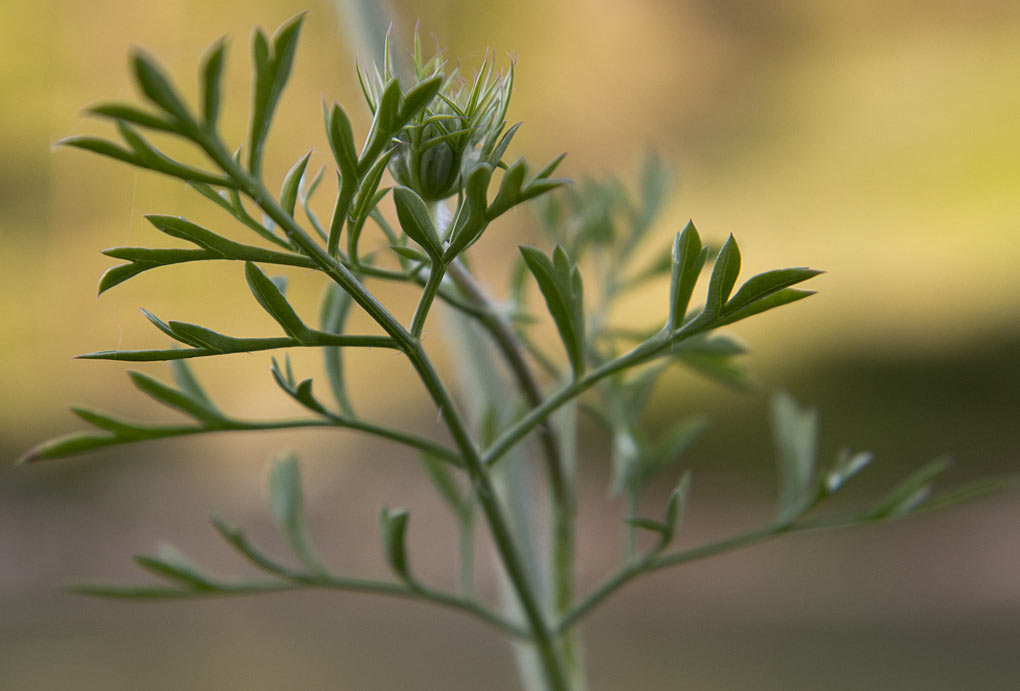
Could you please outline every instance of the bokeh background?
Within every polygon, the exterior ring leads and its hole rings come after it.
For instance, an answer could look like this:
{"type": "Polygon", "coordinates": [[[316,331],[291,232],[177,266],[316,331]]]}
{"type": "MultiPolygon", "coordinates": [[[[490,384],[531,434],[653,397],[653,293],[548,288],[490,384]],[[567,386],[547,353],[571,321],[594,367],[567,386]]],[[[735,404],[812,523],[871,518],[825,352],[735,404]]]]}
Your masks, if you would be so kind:
{"type": "MultiPolygon", "coordinates": [[[[737,394],[677,375],[657,392],[649,424],[706,409],[714,424],[684,461],[697,471],[687,541],[725,535],[764,518],[773,492],[765,393],[781,386],[821,409],[825,455],[845,444],[877,452],[878,466],[855,489],[862,496],[942,452],[956,458],[950,481],[1020,469],[1020,7],[1012,0],[862,0],[856,3],[734,0],[554,0],[490,3],[436,0],[388,4],[399,36],[419,22],[470,69],[488,48],[520,56],[511,119],[524,121],[514,149],[535,162],[567,150],[563,172],[573,177],[636,174],[642,151],[652,144],[678,170],[674,195],[653,242],[666,243],[689,217],[717,242],[732,232],[740,238],[747,272],[785,264],[825,268],[817,297],[734,330],[755,349],[748,359],[761,391],[737,394]]],[[[293,77],[271,136],[267,170],[275,177],[311,146],[325,163],[320,101],[359,102],[353,55],[360,49],[337,4],[326,0],[5,1],[0,6],[0,534],[0,688],[21,691],[68,689],[515,689],[512,662],[504,645],[471,620],[405,603],[323,593],[169,604],[123,604],[68,596],[58,586],[76,579],[139,579],[128,558],[165,539],[224,572],[244,571],[221,547],[205,520],[213,507],[277,548],[264,500],[264,471],[273,453],[294,447],[304,454],[315,533],[337,568],[362,573],[378,567],[374,514],[382,503],[414,509],[413,557],[437,581],[454,578],[444,556],[451,528],[412,459],[386,446],[345,434],[218,437],[133,448],[31,467],[11,465],[25,447],[78,426],[65,409],[72,402],[146,417],[160,414],[133,391],[120,364],[71,360],[82,351],[164,344],[136,308],[240,334],[271,326],[250,300],[239,269],[195,266],[151,272],[97,299],[95,281],[112,262],[97,253],[101,247],[163,243],[141,214],[180,213],[211,224],[225,221],[191,192],[171,182],[75,151],[50,149],[61,136],[109,131],[80,113],[93,100],[134,98],[125,58],[134,45],[150,49],[193,97],[198,56],[219,35],[231,36],[225,132],[239,142],[245,127],[249,31],[310,9],[293,77]]],[[[592,689],[1015,689],[1020,683],[1020,497],[1014,492],[916,521],[832,536],[803,536],[647,578],[598,611],[587,630],[592,689]]],[[[361,407],[427,432],[436,421],[403,364],[383,353],[353,359],[352,376],[361,407]]],[[[200,364],[195,367],[224,408],[259,414],[286,410],[268,379],[268,354],[200,364]]],[[[595,443],[583,463],[584,529],[581,577],[590,585],[612,566],[615,511],[605,497],[606,461],[595,443]]],[[[533,218],[520,212],[476,249],[485,279],[498,294],[515,244],[540,241],[533,218]]],[[[633,323],[652,323],[665,309],[665,285],[626,310],[633,323]]],[[[309,309],[322,286],[295,276],[292,295],[309,309]]],[[[351,106],[357,132],[367,126],[367,111],[351,106]]],[[[443,334],[437,321],[430,347],[441,352],[443,334]]],[[[402,292],[384,288],[387,299],[407,302],[402,292]]]]}

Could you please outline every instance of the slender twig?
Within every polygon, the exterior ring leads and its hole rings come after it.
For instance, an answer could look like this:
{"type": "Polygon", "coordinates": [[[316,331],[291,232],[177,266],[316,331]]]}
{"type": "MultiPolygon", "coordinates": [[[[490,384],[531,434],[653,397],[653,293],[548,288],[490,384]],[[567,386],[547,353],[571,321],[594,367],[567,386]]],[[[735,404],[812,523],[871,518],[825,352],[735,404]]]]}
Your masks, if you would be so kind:
{"type": "Polygon", "coordinates": [[[659,556],[656,550],[650,551],[645,557],[627,564],[606,580],[557,623],[556,632],[567,631],[602,602],[636,577],[644,573],[713,556],[767,540],[782,534],[793,532],[794,526],[772,526],[762,530],[754,531],[684,551],[663,556],[659,556]]]}

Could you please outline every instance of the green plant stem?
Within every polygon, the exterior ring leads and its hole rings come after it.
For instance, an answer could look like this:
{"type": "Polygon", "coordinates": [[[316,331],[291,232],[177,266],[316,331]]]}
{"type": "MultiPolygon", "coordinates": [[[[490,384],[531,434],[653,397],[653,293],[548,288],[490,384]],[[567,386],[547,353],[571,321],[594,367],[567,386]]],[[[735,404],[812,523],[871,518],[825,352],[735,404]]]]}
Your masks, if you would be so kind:
{"type": "MultiPolygon", "coordinates": [[[[284,579],[289,583],[274,585],[273,590],[285,590],[284,585],[290,585],[292,590],[308,586],[421,600],[462,611],[479,619],[516,638],[529,638],[529,632],[482,606],[478,601],[434,590],[415,581],[410,583],[397,583],[336,576],[328,573],[314,574],[298,572],[266,556],[253,547],[244,535],[230,529],[218,519],[214,517],[214,523],[225,539],[250,561],[264,571],[284,579]]],[[[203,594],[201,590],[195,594],[203,594]]]]}
{"type": "Polygon", "coordinates": [[[528,581],[521,557],[480,455],[469,435],[461,418],[419,341],[411,336],[346,267],[329,255],[303,230],[262,185],[239,166],[215,137],[204,131],[198,135],[202,146],[211,157],[230,177],[238,182],[242,190],[278,224],[295,244],[318,264],[322,271],[335,281],[393,338],[399,343],[436,404],[464,459],[472,484],[479,499],[504,566],[520,601],[552,691],[569,691],[557,650],[538,603],[533,585],[528,581]]]}
{"type": "Polygon", "coordinates": [[[483,461],[487,465],[494,463],[533,429],[547,419],[549,415],[565,404],[569,402],[601,380],[617,372],[634,366],[657,355],[674,343],[697,333],[694,330],[671,337],[662,332],[627,353],[607,362],[580,378],[573,381],[546,399],[504,432],[483,454],[483,461]]]}
{"type": "Polygon", "coordinates": [[[463,461],[458,453],[438,443],[398,429],[358,419],[352,419],[340,416],[331,416],[325,420],[301,420],[262,422],[250,421],[228,420],[225,425],[213,428],[195,427],[183,427],[175,430],[172,436],[225,431],[264,431],[316,427],[343,428],[364,432],[376,437],[383,438],[420,451],[428,453],[459,467],[463,467],[463,461]]]}
{"type": "Polygon", "coordinates": [[[560,632],[569,630],[596,607],[634,578],[644,573],[721,554],[798,530],[793,525],[777,525],[764,529],[747,533],[687,550],[659,557],[658,550],[653,550],[640,559],[625,565],[598,587],[558,622],[555,631],[560,632]]]}
{"type": "Polygon", "coordinates": [[[541,661],[544,673],[552,691],[569,691],[558,651],[540,608],[534,587],[529,581],[517,546],[485,465],[449,395],[419,342],[408,356],[436,404],[464,457],[471,482],[485,515],[504,567],[518,597],[541,661]]]}
{"type": "MultiPolygon", "coordinates": [[[[539,424],[539,439],[543,452],[551,494],[553,533],[551,552],[553,603],[555,616],[563,616],[573,604],[575,561],[576,499],[572,480],[565,477],[566,465],[562,456],[561,447],[547,418],[539,424]]],[[[533,407],[541,405],[543,397],[536,380],[524,357],[524,348],[494,303],[484,292],[461,262],[453,261],[449,268],[450,275],[460,290],[485,311],[478,320],[489,333],[508,365],[526,401],[533,407]]],[[[571,637],[561,642],[569,662],[577,660],[576,641],[571,637]]]]}
{"type": "Polygon", "coordinates": [[[410,332],[412,337],[416,339],[420,338],[426,320],[445,274],[446,267],[440,263],[432,265],[413,317],[410,332]]]}

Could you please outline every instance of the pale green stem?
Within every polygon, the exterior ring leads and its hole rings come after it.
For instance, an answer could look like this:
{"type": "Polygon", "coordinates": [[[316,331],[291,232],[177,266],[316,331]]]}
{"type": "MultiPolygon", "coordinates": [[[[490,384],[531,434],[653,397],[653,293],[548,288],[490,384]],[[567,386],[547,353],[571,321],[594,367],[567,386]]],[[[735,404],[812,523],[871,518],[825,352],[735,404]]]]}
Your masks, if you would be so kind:
{"type": "Polygon", "coordinates": [[[420,338],[423,329],[427,318],[445,274],[446,267],[441,264],[433,264],[430,271],[413,317],[410,332],[413,338],[420,338]]]}
{"type": "Polygon", "coordinates": [[[472,600],[475,596],[475,544],[473,511],[465,510],[458,514],[460,573],[461,590],[464,597],[472,600]]]}
{"type": "MultiPolygon", "coordinates": [[[[547,419],[539,424],[539,440],[543,450],[549,482],[552,507],[552,526],[551,556],[553,605],[555,616],[563,616],[572,605],[574,584],[576,499],[573,488],[573,478],[568,476],[559,442],[547,419]]],[[[524,348],[493,302],[477,284],[468,270],[457,260],[449,266],[450,277],[469,298],[485,310],[484,315],[478,319],[492,337],[508,365],[529,406],[539,406],[542,402],[542,393],[524,357],[524,348]]],[[[573,676],[580,677],[578,641],[574,634],[560,641],[569,668],[576,670],[573,676]]]]}
{"type": "Polygon", "coordinates": [[[772,527],[744,534],[684,551],[660,557],[657,550],[653,550],[641,559],[627,564],[597,588],[560,620],[556,628],[558,632],[566,631],[574,626],[597,606],[637,576],[650,571],[710,557],[763,541],[794,530],[791,525],[772,527]]]}

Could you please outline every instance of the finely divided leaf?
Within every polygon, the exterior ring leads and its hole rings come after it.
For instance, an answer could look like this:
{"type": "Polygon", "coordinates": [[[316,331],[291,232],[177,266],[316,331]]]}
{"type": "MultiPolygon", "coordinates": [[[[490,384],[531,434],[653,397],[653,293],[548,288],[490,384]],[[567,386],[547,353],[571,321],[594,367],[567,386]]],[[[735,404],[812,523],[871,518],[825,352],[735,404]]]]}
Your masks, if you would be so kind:
{"type": "Polygon", "coordinates": [[[705,308],[701,316],[696,320],[699,324],[713,321],[719,317],[723,307],[731,292],[740,270],[741,259],[739,249],[734,238],[731,234],[722,247],[713,267],[709,285],[705,308]]]}
{"type": "Polygon", "coordinates": [[[909,513],[929,497],[931,490],[931,483],[936,477],[949,469],[952,464],[948,457],[940,457],[925,465],[913,473],[895,487],[868,512],[867,517],[874,520],[896,518],[901,517],[909,513]]]}
{"type": "Polygon", "coordinates": [[[211,231],[180,217],[150,214],[144,217],[156,228],[167,235],[188,241],[205,249],[211,250],[224,257],[234,252],[241,246],[211,231]]]}
{"type": "Polygon", "coordinates": [[[249,131],[249,171],[256,176],[260,175],[263,150],[273,115],[284,87],[288,80],[304,15],[300,14],[278,28],[271,47],[267,35],[259,28],[255,33],[253,39],[253,60],[255,68],[255,78],[251,121],[249,131]]]}
{"type": "Polygon", "coordinates": [[[382,536],[384,552],[390,566],[399,577],[406,581],[411,580],[406,549],[406,536],[409,514],[407,510],[403,509],[391,510],[383,506],[380,515],[380,525],[382,536]]]}
{"type": "Polygon", "coordinates": [[[87,136],[70,136],[57,141],[57,146],[68,146],[85,150],[135,165],[141,165],[139,158],[135,153],[123,148],[112,142],[95,137],[87,136]]]}
{"type": "Polygon", "coordinates": [[[147,98],[183,124],[193,124],[193,120],[185,105],[153,58],[141,50],[137,50],[132,57],[132,64],[137,82],[147,98]]]}
{"type": "Polygon", "coordinates": [[[810,498],[817,455],[818,425],[817,411],[801,408],[789,394],[781,392],[773,396],[771,410],[772,429],[777,452],[779,483],[779,503],[778,520],[783,522],[795,519],[805,507],[810,498]]]}
{"type": "Polygon", "coordinates": [[[815,291],[811,291],[792,288],[788,288],[779,291],[737,310],[730,312],[716,320],[715,325],[720,326],[730,324],[772,309],[778,307],[795,302],[815,294],[815,291]]]}
{"type": "Polygon", "coordinates": [[[692,294],[707,257],[707,251],[702,248],[701,240],[693,222],[689,222],[682,232],[677,235],[674,243],[671,257],[672,265],[670,295],[670,309],[667,329],[671,332],[681,326],[687,311],[692,294]]]}
{"type": "Polygon", "coordinates": [[[163,404],[176,409],[194,418],[208,427],[213,428],[222,426],[225,420],[221,413],[206,402],[187,393],[168,386],[144,374],[132,371],[128,373],[133,383],[137,388],[163,404]]]}
{"type": "MultiPolygon", "coordinates": [[[[339,335],[343,333],[346,320],[353,302],[351,296],[338,285],[331,281],[324,296],[320,313],[320,324],[323,332],[339,335]]],[[[342,414],[353,417],[354,411],[347,392],[343,367],[342,347],[327,346],[322,348],[326,372],[335,398],[342,414]]]]}
{"type": "Polygon", "coordinates": [[[285,177],[280,194],[280,204],[287,214],[293,217],[297,201],[300,183],[303,176],[312,152],[308,152],[304,157],[294,164],[285,177]]]}
{"type": "Polygon", "coordinates": [[[746,281],[737,292],[725,305],[722,311],[723,317],[745,308],[784,289],[788,288],[816,276],[823,272],[803,267],[768,271],[754,276],[746,281]]]}
{"type": "Polygon", "coordinates": [[[326,569],[310,544],[303,516],[303,497],[299,464],[295,456],[288,455],[275,461],[271,467],[269,475],[269,490],[272,509],[277,525],[295,553],[306,566],[317,572],[325,572],[326,569]]]}
{"type": "Polygon", "coordinates": [[[871,463],[874,458],[874,454],[867,452],[859,452],[853,455],[844,447],[839,452],[834,466],[826,475],[824,482],[825,491],[831,494],[840,489],[845,482],[854,476],[871,463]]]}
{"type": "Polygon", "coordinates": [[[403,95],[403,102],[400,109],[399,120],[405,123],[409,121],[425,108],[433,99],[442,87],[443,77],[438,75],[417,84],[403,95]]]}
{"type": "Polygon", "coordinates": [[[393,189],[393,198],[401,227],[407,236],[425,250],[434,263],[442,262],[442,249],[440,241],[426,204],[413,190],[399,185],[393,189]]]}
{"type": "Polygon", "coordinates": [[[108,104],[104,103],[89,107],[88,112],[95,115],[128,122],[151,129],[168,132],[183,134],[183,130],[179,124],[158,115],[150,113],[129,105],[112,103],[108,104]]]}
{"type": "Polygon", "coordinates": [[[687,470],[682,476],[677,486],[671,494],[667,504],[665,519],[665,524],[670,528],[669,537],[670,539],[674,536],[681,525],[690,491],[691,479],[691,471],[687,470]]]}
{"type": "Polygon", "coordinates": [[[352,127],[349,119],[343,108],[335,102],[330,111],[328,121],[328,132],[330,144],[334,157],[343,176],[357,177],[357,158],[352,127]]]}
{"type": "Polygon", "coordinates": [[[202,402],[206,405],[208,409],[218,412],[216,408],[194,375],[189,365],[183,360],[173,360],[170,365],[172,376],[176,384],[180,390],[194,400],[202,402]]]}
{"type": "Polygon", "coordinates": [[[139,566],[167,580],[178,582],[193,590],[212,590],[216,588],[215,581],[212,577],[202,572],[201,568],[172,546],[164,543],[159,546],[157,557],[151,557],[143,555],[137,555],[133,558],[139,566]]]}
{"type": "Polygon", "coordinates": [[[225,39],[219,39],[211,48],[203,61],[201,72],[202,110],[206,127],[211,131],[215,130],[221,102],[221,79],[224,62],[226,44],[225,39]]]}
{"type": "MultiPolygon", "coordinates": [[[[349,293],[335,283],[330,283],[322,299],[322,306],[318,316],[321,330],[328,334],[340,335],[344,333],[344,327],[353,302],[349,293]]],[[[341,411],[344,415],[354,415],[354,408],[348,395],[344,375],[344,364],[343,349],[335,346],[324,346],[322,350],[322,356],[325,361],[325,373],[341,411]]]]}
{"type": "Polygon", "coordinates": [[[246,262],[245,267],[246,278],[251,291],[259,303],[278,323],[288,335],[300,341],[307,336],[309,330],[300,319],[276,284],[255,264],[251,262],[246,262]]]}
{"type": "Polygon", "coordinates": [[[537,248],[522,246],[520,250],[526,264],[536,280],[562,339],[575,376],[579,377],[583,374],[585,362],[585,339],[583,317],[583,296],[581,291],[580,274],[576,266],[572,264],[561,246],[557,245],[554,251],[552,261],[537,248]]]}

